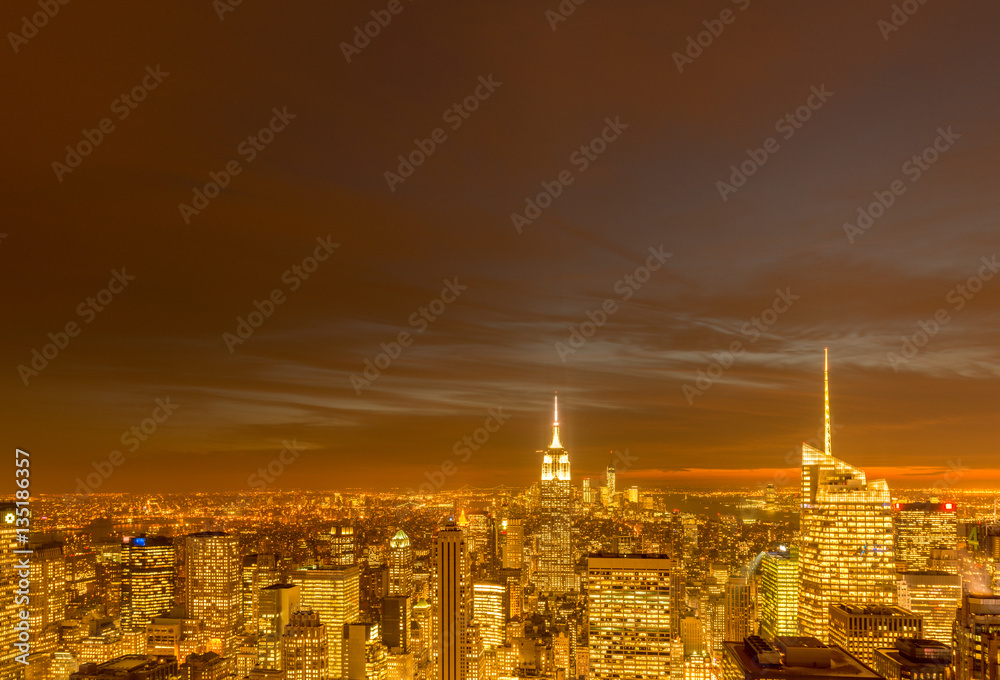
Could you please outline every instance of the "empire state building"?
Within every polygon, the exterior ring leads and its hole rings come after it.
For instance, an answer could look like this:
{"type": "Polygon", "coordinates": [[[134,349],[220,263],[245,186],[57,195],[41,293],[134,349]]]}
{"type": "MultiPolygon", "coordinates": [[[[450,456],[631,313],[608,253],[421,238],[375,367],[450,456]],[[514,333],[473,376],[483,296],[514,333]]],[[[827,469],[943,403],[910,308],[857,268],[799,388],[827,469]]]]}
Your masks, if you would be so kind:
{"type": "Polygon", "coordinates": [[[556,394],[554,405],[554,417],[551,442],[543,454],[540,494],[541,521],[539,547],[540,552],[537,576],[537,585],[540,591],[561,593],[577,589],[571,537],[572,509],[572,489],[570,479],[570,468],[569,453],[562,445],[559,434],[558,399],[556,394]]]}

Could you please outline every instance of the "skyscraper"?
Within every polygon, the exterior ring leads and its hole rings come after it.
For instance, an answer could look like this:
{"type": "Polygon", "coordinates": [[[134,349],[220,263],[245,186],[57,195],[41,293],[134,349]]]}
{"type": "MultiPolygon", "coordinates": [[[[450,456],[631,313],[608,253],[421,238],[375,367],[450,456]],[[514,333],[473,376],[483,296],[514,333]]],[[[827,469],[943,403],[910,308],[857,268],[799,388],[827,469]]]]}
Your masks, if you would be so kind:
{"type": "Polygon", "coordinates": [[[831,423],[827,360],[824,369],[825,450],[821,451],[803,443],[801,486],[799,628],[802,635],[815,637],[824,642],[829,642],[829,607],[833,603],[891,605],[896,602],[895,563],[890,495],[885,480],[868,482],[864,472],[831,455],[831,423]]]}
{"type": "Polygon", "coordinates": [[[15,570],[19,556],[14,553],[19,547],[16,541],[16,518],[17,506],[12,502],[0,503],[0,680],[19,680],[24,677],[24,666],[14,658],[21,653],[14,645],[18,640],[18,632],[15,628],[18,618],[18,611],[21,607],[16,604],[15,592],[18,588],[19,578],[15,570]]]}
{"type": "Polygon", "coordinates": [[[590,655],[590,678],[596,680],[630,678],[664,678],[670,675],[671,634],[670,623],[670,590],[672,561],[666,555],[638,555],[594,554],[587,558],[587,589],[588,635],[590,655]]]}
{"type": "Polygon", "coordinates": [[[835,604],[830,609],[830,643],[841,647],[863,662],[871,666],[874,662],[875,649],[883,648],[892,648],[897,638],[922,638],[923,623],[920,616],[899,606],[835,604]]]}
{"type": "Polygon", "coordinates": [[[524,531],[523,520],[518,517],[509,517],[500,525],[503,537],[502,569],[520,569],[523,565],[524,531]]]}
{"type": "Polygon", "coordinates": [[[761,618],[761,637],[772,644],[777,636],[795,636],[798,631],[798,597],[799,583],[797,551],[794,547],[790,550],[779,550],[765,554],[761,562],[761,592],[760,596],[761,618]]]}
{"type": "Polygon", "coordinates": [[[328,538],[330,543],[331,559],[332,564],[349,566],[355,564],[355,554],[356,548],[354,531],[354,527],[352,523],[344,521],[345,522],[339,522],[332,526],[328,538]]]}
{"type": "Polygon", "coordinates": [[[185,586],[187,613],[188,617],[202,621],[206,635],[208,651],[213,651],[226,657],[235,652],[241,613],[241,565],[236,537],[223,532],[201,532],[188,535],[185,540],[186,579],[185,586]]]}
{"type": "Polygon", "coordinates": [[[163,536],[139,536],[125,540],[121,548],[122,589],[121,628],[125,631],[141,630],[155,617],[161,616],[170,610],[174,603],[174,576],[176,551],[171,539],[163,536]]]}
{"type": "Polygon", "coordinates": [[[756,633],[754,623],[752,581],[745,576],[738,576],[730,575],[726,584],[725,603],[725,640],[741,640],[745,637],[756,633]]]}
{"type": "Polygon", "coordinates": [[[283,668],[282,652],[284,644],[283,637],[284,629],[290,623],[293,614],[300,610],[300,597],[299,586],[292,584],[274,584],[261,589],[259,603],[259,620],[256,627],[258,640],[257,664],[262,668],[279,670],[283,668]]]}
{"type": "Polygon", "coordinates": [[[328,626],[322,623],[318,613],[311,611],[301,611],[293,613],[289,622],[284,628],[282,636],[282,652],[285,680],[326,680],[331,677],[340,677],[340,672],[331,674],[328,668],[328,626]]]}
{"type": "Polygon", "coordinates": [[[339,677],[343,672],[344,661],[342,631],[345,624],[356,620],[360,612],[360,576],[359,567],[352,565],[336,565],[310,569],[300,569],[291,573],[290,581],[300,587],[300,606],[317,614],[329,637],[327,648],[328,658],[327,669],[331,677],[339,677]]]}
{"type": "Polygon", "coordinates": [[[572,499],[572,488],[570,484],[570,467],[569,454],[560,441],[559,432],[558,403],[556,395],[555,400],[552,439],[547,449],[543,451],[543,459],[540,492],[541,523],[539,540],[538,589],[544,592],[562,593],[576,589],[571,531],[572,499]]]}
{"type": "Polygon", "coordinates": [[[258,624],[260,595],[262,589],[279,582],[279,577],[276,555],[269,553],[247,555],[243,558],[242,575],[242,589],[241,612],[246,630],[250,633],[256,633],[258,624]]]}
{"type": "Polygon", "coordinates": [[[1000,676],[1000,597],[983,594],[978,595],[970,593],[963,596],[963,601],[954,628],[954,644],[955,680],[993,680],[1000,676]]]}
{"type": "Polygon", "coordinates": [[[497,647],[504,643],[504,605],[505,587],[499,583],[489,582],[476,582],[473,587],[474,604],[473,609],[475,618],[479,621],[482,639],[484,646],[497,647]]]}
{"type": "Polygon", "coordinates": [[[436,614],[436,654],[439,680],[474,680],[477,672],[469,673],[468,663],[469,657],[467,629],[472,617],[472,588],[468,547],[462,530],[450,522],[438,531],[436,542],[435,568],[436,614]]]}
{"type": "Polygon", "coordinates": [[[921,571],[930,569],[931,554],[933,550],[957,550],[957,530],[956,507],[954,502],[927,502],[897,503],[893,505],[894,533],[896,562],[898,571],[921,571]]]}
{"type": "Polygon", "coordinates": [[[961,575],[940,571],[913,571],[900,574],[898,583],[899,605],[923,617],[923,634],[925,638],[935,640],[950,646],[952,642],[953,625],[962,602],[963,587],[961,575]]]}
{"type": "Polygon", "coordinates": [[[389,576],[388,592],[389,596],[409,596],[413,589],[412,581],[413,577],[413,554],[409,538],[401,528],[390,540],[389,555],[389,576]]]}

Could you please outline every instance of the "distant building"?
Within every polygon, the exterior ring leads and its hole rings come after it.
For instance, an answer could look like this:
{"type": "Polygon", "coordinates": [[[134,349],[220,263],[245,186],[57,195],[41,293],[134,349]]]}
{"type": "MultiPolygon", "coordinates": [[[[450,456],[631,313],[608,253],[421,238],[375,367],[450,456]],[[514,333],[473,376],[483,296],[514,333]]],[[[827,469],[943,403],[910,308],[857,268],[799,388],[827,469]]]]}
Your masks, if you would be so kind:
{"type": "Polygon", "coordinates": [[[479,621],[482,640],[484,647],[498,647],[504,643],[504,625],[506,621],[504,614],[504,607],[505,587],[499,583],[491,582],[478,582],[473,584],[473,606],[474,618],[479,621]]]}
{"type": "Polygon", "coordinates": [[[726,640],[740,640],[755,633],[753,606],[754,600],[752,589],[752,583],[746,576],[730,576],[726,584],[725,601],[725,631],[724,635],[726,640]]]}
{"type": "Polygon", "coordinates": [[[300,593],[299,586],[295,584],[274,584],[261,589],[259,601],[257,632],[258,648],[257,665],[266,669],[283,669],[282,654],[284,629],[289,623],[294,613],[300,610],[300,593]]]}
{"type": "Polygon", "coordinates": [[[873,669],[888,680],[952,680],[953,674],[951,648],[935,640],[904,638],[896,639],[894,648],[880,648],[875,651],[873,669]]]}
{"type": "Polygon", "coordinates": [[[967,594],[963,598],[962,606],[957,618],[954,629],[954,658],[956,673],[956,680],[997,680],[1000,676],[1000,596],[967,594]]]}
{"type": "Polygon", "coordinates": [[[388,596],[410,596],[413,591],[413,554],[409,537],[401,528],[390,540],[388,574],[388,596]]]}
{"type": "Polygon", "coordinates": [[[912,571],[899,574],[899,606],[909,609],[923,618],[923,636],[928,639],[935,640],[947,645],[951,645],[952,639],[953,625],[962,602],[963,588],[962,577],[956,573],[949,573],[942,571],[912,571]]]}
{"type": "Polygon", "coordinates": [[[142,629],[154,618],[166,614],[174,606],[174,578],[176,551],[172,539],[162,536],[147,537],[143,535],[128,539],[122,544],[121,551],[122,585],[121,628],[126,631],[142,629]]]}
{"type": "Polygon", "coordinates": [[[358,567],[353,565],[336,565],[310,569],[301,569],[291,572],[290,581],[300,587],[300,608],[316,613],[330,635],[327,648],[328,660],[326,667],[333,677],[337,677],[343,665],[343,640],[340,632],[345,624],[356,621],[360,613],[360,572],[358,567]]]}
{"type": "Polygon", "coordinates": [[[838,645],[869,666],[874,662],[875,650],[881,648],[892,648],[897,638],[923,638],[923,624],[920,616],[899,606],[835,604],[830,607],[830,642],[838,645]]]}
{"type": "Polygon", "coordinates": [[[795,636],[798,631],[798,596],[799,582],[797,549],[780,550],[764,554],[761,563],[761,589],[759,597],[761,612],[761,636],[771,643],[778,636],[795,636]]]}
{"type": "Polygon", "coordinates": [[[928,502],[894,503],[893,508],[893,522],[894,526],[896,563],[898,571],[921,571],[930,569],[931,551],[935,549],[940,550],[956,550],[958,531],[957,532],[956,504],[950,500],[945,502],[928,502]]]}
{"type": "Polygon", "coordinates": [[[562,593],[577,589],[571,530],[573,489],[571,485],[571,478],[569,454],[560,441],[557,397],[556,397],[551,441],[547,449],[541,452],[543,456],[540,490],[540,507],[542,516],[539,532],[539,559],[537,575],[537,586],[540,591],[562,593]]]}
{"type": "Polygon", "coordinates": [[[239,557],[237,537],[221,532],[202,532],[185,536],[185,560],[186,564],[185,597],[188,617],[203,621],[208,650],[227,656],[235,652],[237,645],[237,634],[241,619],[241,572],[242,562],[239,557]]]}
{"type": "Polygon", "coordinates": [[[173,680],[178,677],[178,668],[176,659],[171,657],[160,657],[141,655],[129,655],[116,658],[100,664],[89,663],[81,665],[77,671],[69,676],[69,680],[173,680]]]}
{"type": "Polygon", "coordinates": [[[288,624],[284,628],[282,636],[282,648],[283,668],[286,680],[326,680],[331,677],[340,677],[341,673],[335,670],[332,675],[328,669],[328,635],[329,627],[321,622],[320,615],[312,611],[300,611],[293,614],[288,624]]]}

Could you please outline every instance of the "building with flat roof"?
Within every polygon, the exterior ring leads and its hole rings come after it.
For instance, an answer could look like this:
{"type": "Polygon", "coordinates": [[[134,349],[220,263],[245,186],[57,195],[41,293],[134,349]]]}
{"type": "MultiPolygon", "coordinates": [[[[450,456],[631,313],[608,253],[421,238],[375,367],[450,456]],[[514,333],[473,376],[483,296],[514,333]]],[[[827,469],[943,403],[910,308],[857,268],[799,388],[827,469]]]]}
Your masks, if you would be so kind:
{"type": "Polygon", "coordinates": [[[750,636],[741,641],[727,641],[723,642],[722,680],[883,680],[875,671],[842,648],[835,645],[827,645],[813,637],[777,636],[773,645],[758,636],[750,636]]]}
{"type": "Polygon", "coordinates": [[[835,604],[830,606],[830,642],[842,647],[863,662],[870,665],[874,663],[876,649],[893,647],[897,638],[923,638],[923,622],[921,616],[911,611],[895,605],[867,605],[835,604]]]}
{"type": "Polygon", "coordinates": [[[951,663],[952,652],[950,647],[936,640],[926,639],[902,638],[896,640],[894,648],[881,648],[876,650],[873,667],[877,672],[888,680],[952,680],[954,675],[951,663]]]}
{"type": "Polygon", "coordinates": [[[178,675],[177,660],[173,657],[161,657],[142,655],[125,655],[100,664],[86,663],[80,666],[79,670],[69,676],[69,680],[170,680],[178,675]]]}

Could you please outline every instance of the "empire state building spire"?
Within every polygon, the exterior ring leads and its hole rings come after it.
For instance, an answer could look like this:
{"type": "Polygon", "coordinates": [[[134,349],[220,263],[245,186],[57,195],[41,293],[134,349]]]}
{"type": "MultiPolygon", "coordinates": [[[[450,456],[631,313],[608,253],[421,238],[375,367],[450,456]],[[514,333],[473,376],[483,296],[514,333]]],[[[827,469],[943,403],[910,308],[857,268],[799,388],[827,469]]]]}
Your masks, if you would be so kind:
{"type": "Polygon", "coordinates": [[[554,416],[552,438],[549,448],[552,449],[562,449],[563,447],[560,441],[559,436],[558,398],[558,395],[556,391],[554,398],[554,416]]]}
{"type": "Polygon", "coordinates": [[[828,349],[824,347],[824,378],[825,430],[825,452],[827,456],[832,456],[832,433],[830,403],[828,377],[828,349]]]}

